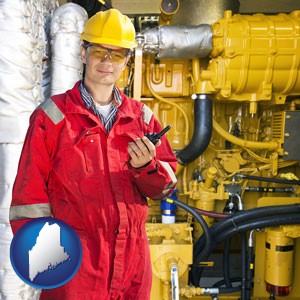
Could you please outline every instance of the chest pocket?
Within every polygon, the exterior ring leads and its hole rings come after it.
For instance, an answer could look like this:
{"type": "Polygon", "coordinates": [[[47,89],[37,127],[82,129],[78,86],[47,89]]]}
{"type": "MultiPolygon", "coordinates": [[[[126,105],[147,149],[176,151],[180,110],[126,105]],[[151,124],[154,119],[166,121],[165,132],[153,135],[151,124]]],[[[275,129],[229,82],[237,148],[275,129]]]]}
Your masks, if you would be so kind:
{"type": "Polygon", "coordinates": [[[64,158],[66,174],[68,174],[68,177],[75,179],[83,178],[92,174],[97,173],[103,172],[104,166],[103,160],[106,146],[101,140],[100,133],[98,132],[87,131],[80,137],[78,139],[75,144],[69,146],[65,148],[64,154],[64,158]]]}
{"type": "Polygon", "coordinates": [[[94,173],[103,170],[103,158],[102,147],[104,146],[101,142],[100,135],[98,134],[90,134],[85,136],[81,139],[86,171],[88,173],[94,173]]]}

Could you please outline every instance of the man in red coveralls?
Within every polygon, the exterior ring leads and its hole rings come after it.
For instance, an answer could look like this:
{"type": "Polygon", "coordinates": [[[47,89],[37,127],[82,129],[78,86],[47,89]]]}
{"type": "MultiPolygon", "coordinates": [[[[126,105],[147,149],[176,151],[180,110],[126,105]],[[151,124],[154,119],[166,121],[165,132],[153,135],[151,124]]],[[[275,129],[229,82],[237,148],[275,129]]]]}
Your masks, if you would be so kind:
{"type": "Polygon", "coordinates": [[[26,222],[33,218],[51,216],[63,220],[73,227],[80,237],[83,250],[82,265],[73,279],[64,285],[55,289],[43,290],[40,300],[73,300],[92,299],[145,300],[149,299],[152,273],[147,236],[145,230],[145,223],[148,211],[146,197],[153,199],[162,199],[174,189],[176,182],[175,174],[176,159],[166,138],[162,137],[158,148],[144,135],[149,132],[159,132],[161,127],[151,110],[141,102],[129,98],[114,85],[129,60],[130,50],[135,47],[135,29],[130,19],[114,9],[96,14],[87,21],[82,37],[82,60],[85,65],[84,79],[76,83],[72,89],[45,101],[33,112],[21,157],[18,171],[14,186],[12,204],[10,214],[11,225],[15,233],[26,222]]]}

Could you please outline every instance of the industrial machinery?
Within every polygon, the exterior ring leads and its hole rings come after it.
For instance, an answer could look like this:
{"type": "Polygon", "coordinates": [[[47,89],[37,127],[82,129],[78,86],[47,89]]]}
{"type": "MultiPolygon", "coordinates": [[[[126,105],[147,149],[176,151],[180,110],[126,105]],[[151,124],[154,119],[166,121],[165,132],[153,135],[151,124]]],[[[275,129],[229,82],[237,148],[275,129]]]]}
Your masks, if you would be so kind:
{"type": "MultiPolygon", "coordinates": [[[[134,96],[150,106],[164,126],[170,124],[173,128],[166,134],[177,156],[179,165],[177,171],[178,183],[177,190],[161,203],[149,199],[150,211],[147,226],[153,269],[153,284],[151,300],[182,299],[300,299],[300,247],[299,152],[300,140],[297,133],[300,122],[300,11],[294,11],[288,14],[264,15],[241,15],[235,11],[234,1],[224,10],[221,17],[207,25],[198,20],[191,20],[190,15],[178,17],[180,1],[161,1],[161,12],[157,26],[140,25],[145,27],[137,37],[139,44],[128,73],[132,72],[133,84],[124,87],[134,96]]],[[[182,1],[185,11],[197,11],[205,1],[182,1]]]]}
{"type": "Polygon", "coordinates": [[[153,269],[151,300],[217,299],[224,300],[261,300],[274,299],[300,300],[300,167],[300,139],[297,133],[300,123],[300,11],[270,15],[259,14],[249,15],[238,14],[239,1],[224,1],[186,0],[182,1],[160,1],[160,15],[150,18],[134,16],[137,29],[137,47],[130,63],[118,82],[118,86],[129,95],[148,105],[164,127],[171,124],[171,129],[166,134],[178,159],[177,188],[168,198],[160,202],[148,198],[149,212],[147,228],[153,269]]]}

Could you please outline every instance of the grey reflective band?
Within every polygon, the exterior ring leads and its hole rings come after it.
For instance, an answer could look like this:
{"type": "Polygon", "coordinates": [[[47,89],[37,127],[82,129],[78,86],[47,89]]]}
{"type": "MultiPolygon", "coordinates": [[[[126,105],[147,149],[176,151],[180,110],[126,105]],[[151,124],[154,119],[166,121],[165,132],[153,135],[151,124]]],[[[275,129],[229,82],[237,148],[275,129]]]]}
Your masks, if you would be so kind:
{"type": "Polygon", "coordinates": [[[55,125],[57,124],[64,119],[64,115],[53,101],[51,98],[48,98],[37,107],[41,109],[42,109],[52,121],[55,125]]]}
{"type": "Polygon", "coordinates": [[[156,199],[158,199],[159,200],[167,196],[174,187],[176,183],[172,183],[166,187],[162,192],[161,194],[153,196],[153,197],[150,198],[155,200],[156,199]]]}
{"type": "Polygon", "coordinates": [[[177,182],[177,179],[170,165],[169,164],[169,163],[163,161],[159,161],[161,165],[165,168],[171,178],[173,183],[174,183],[174,186],[177,182]]]}
{"type": "Polygon", "coordinates": [[[177,179],[169,163],[163,161],[159,161],[160,165],[166,170],[172,181],[162,192],[162,193],[153,197],[150,198],[155,199],[161,199],[167,195],[168,195],[171,189],[176,185],[177,181],[177,179]]]}
{"type": "Polygon", "coordinates": [[[44,203],[46,204],[33,204],[25,205],[11,206],[9,215],[9,219],[11,220],[15,220],[31,218],[46,217],[50,217],[51,215],[51,207],[49,203],[44,203]]]}
{"type": "Polygon", "coordinates": [[[153,113],[151,109],[145,105],[144,105],[142,109],[143,113],[144,113],[143,118],[143,120],[148,126],[152,117],[153,113]]]}

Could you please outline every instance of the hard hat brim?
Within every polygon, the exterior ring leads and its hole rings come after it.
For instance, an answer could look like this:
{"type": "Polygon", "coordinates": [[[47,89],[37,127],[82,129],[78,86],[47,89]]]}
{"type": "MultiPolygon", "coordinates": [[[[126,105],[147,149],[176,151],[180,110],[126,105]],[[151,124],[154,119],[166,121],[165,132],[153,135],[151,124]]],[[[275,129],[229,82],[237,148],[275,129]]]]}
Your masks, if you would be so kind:
{"type": "Polygon", "coordinates": [[[85,40],[91,43],[98,44],[102,44],[115,46],[124,48],[129,49],[135,48],[137,46],[137,42],[136,41],[132,42],[115,40],[114,39],[100,38],[95,38],[94,36],[87,34],[82,34],[81,37],[82,40],[85,40]]]}

